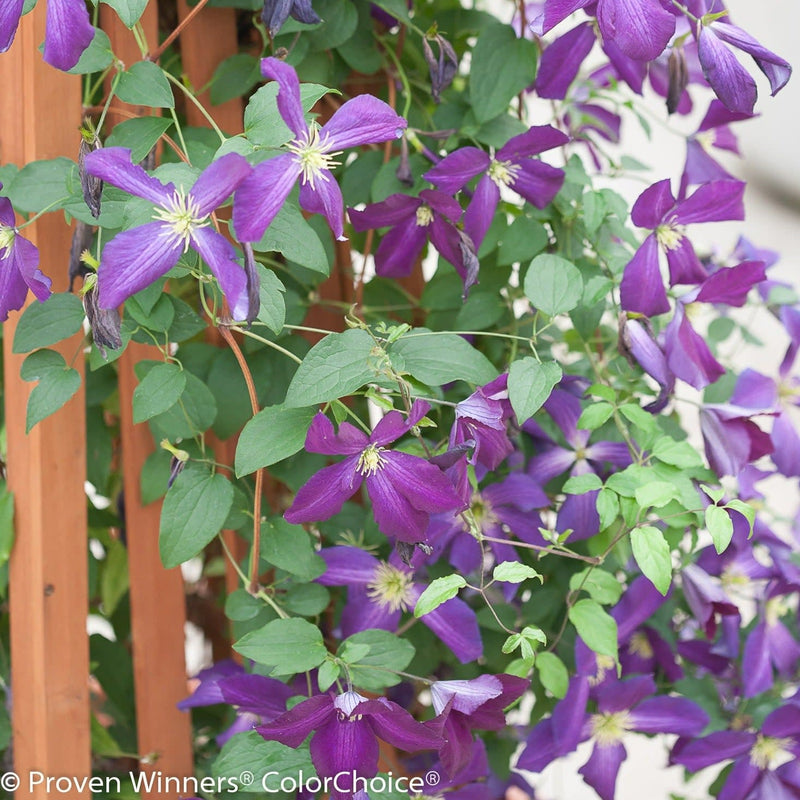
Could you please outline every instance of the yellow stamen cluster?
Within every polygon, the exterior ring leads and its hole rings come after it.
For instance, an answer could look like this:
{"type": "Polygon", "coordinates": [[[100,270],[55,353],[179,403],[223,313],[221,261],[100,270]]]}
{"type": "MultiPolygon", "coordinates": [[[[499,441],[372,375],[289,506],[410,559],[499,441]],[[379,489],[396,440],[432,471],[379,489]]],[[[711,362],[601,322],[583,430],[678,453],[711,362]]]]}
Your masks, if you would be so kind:
{"type": "Polygon", "coordinates": [[[416,211],[416,225],[420,227],[427,227],[433,222],[433,211],[429,206],[422,204],[416,211]]]}
{"type": "Polygon", "coordinates": [[[642,632],[636,632],[631,638],[628,645],[628,649],[631,654],[636,655],[644,659],[649,659],[653,657],[654,652],[646,635],[642,632]]]}
{"type": "Polygon", "coordinates": [[[0,251],[8,249],[13,245],[16,234],[16,229],[12,227],[0,224],[0,251]]]}
{"type": "Polygon", "coordinates": [[[365,476],[373,475],[384,467],[385,461],[380,454],[383,449],[373,444],[371,444],[360,454],[356,468],[359,473],[365,476]]]}
{"type": "Polygon", "coordinates": [[[296,156],[301,167],[302,182],[310,184],[313,190],[317,179],[328,180],[328,175],[324,173],[341,164],[334,157],[340,155],[342,151],[330,151],[331,146],[327,134],[321,140],[320,128],[312,121],[306,134],[286,145],[287,149],[296,156]]]}
{"type": "Polygon", "coordinates": [[[607,712],[592,715],[590,721],[592,736],[600,747],[612,745],[620,741],[631,726],[628,711],[619,712],[607,712]]]}
{"type": "Polygon", "coordinates": [[[374,573],[372,580],[367,585],[367,594],[374,601],[394,612],[399,610],[407,611],[411,604],[410,592],[412,584],[412,575],[385,562],[381,562],[374,573]]]}
{"type": "Polygon", "coordinates": [[[196,229],[210,225],[209,214],[201,215],[196,200],[182,189],[178,189],[174,193],[172,198],[164,206],[156,208],[154,214],[154,219],[168,223],[171,230],[167,231],[167,235],[174,236],[182,240],[184,253],[189,249],[192,234],[196,229]]]}
{"type": "Polygon", "coordinates": [[[673,223],[660,225],[656,230],[656,236],[659,244],[664,248],[669,251],[675,250],[679,247],[685,236],[685,227],[673,223]]]}
{"type": "Polygon", "coordinates": [[[517,179],[520,170],[520,166],[507,161],[497,161],[493,159],[490,163],[488,171],[489,178],[499,187],[512,185],[517,179]]]}
{"type": "Polygon", "coordinates": [[[750,760],[753,765],[761,770],[767,769],[773,761],[780,759],[784,761],[792,756],[788,748],[791,744],[791,740],[782,738],[768,737],[759,734],[755,743],[751,749],[750,754],[750,760]]]}

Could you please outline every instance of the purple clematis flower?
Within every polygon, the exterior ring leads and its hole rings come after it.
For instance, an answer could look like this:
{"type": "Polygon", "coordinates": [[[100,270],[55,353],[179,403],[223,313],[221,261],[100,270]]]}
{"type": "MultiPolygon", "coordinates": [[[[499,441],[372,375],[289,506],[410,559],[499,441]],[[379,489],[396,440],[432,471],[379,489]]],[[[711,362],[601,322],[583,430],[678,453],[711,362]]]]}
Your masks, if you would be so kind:
{"type": "Polygon", "coordinates": [[[533,156],[568,143],[569,137],[551,126],[535,126],[525,133],[513,137],[492,156],[477,147],[465,147],[451,153],[425,174],[425,178],[443,191],[452,194],[461,189],[473,178],[482,174],[470,204],[464,216],[464,225],[478,250],[497,210],[501,187],[507,186],[538,208],[547,207],[564,183],[564,171],[538,160],[533,156]]]}
{"type": "MultiPolygon", "coordinates": [[[[657,0],[597,0],[595,12],[604,41],[614,43],[627,57],[641,61],[652,61],[664,51],[675,30],[676,20],[668,5],[657,0]]],[[[532,30],[539,35],[546,33],[577,10],[589,6],[593,0],[546,0],[543,13],[531,23],[532,30]]]]}
{"type": "Polygon", "coordinates": [[[596,39],[594,29],[591,23],[587,21],[563,35],[547,46],[542,54],[536,76],[535,86],[537,94],[542,98],[557,99],[564,99],[583,62],[593,47],[596,39]]]}
{"type": "MultiPolygon", "coordinates": [[[[328,570],[315,581],[326,586],[344,585],[349,587],[348,598],[341,619],[342,633],[346,637],[358,632],[375,628],[393,631],[397,629],[402,613],[413,609],[426,586],[414,580],[413,570],[395,563],[381,561],[365,551],[354,547],[338,546],[320,551],[328,570]]],[[[468,663],[480,657],[483,651],[480,633],[474,611],[459,598],[452,598],[420,618],[451,650],[462,663],[468,663]]]]}
{"type": "MultiPolygon", "coordinates": [[[[88,47],[95,35],[84,0],[47,0],[46,33],[44,47],[44,60],[58,69],[66,71],[75,66],[84,50],[88,47]]],[[[0,53],[7,51],[14,39],[24,5],[24,0],[4,0],[0,5],[0,53]]]]}
{"type": "Polygon", "coordinates": [[[330,797],[339,800],[352,797],[354,787],[348,783],[352,776],[367,780],[378,774],[379,740],[385,741],[406,752],[440,749],[444,743],[435,726],[418,722],[403,708],[383,698],[369,700],[352,690],[335,696],[331,693],[314,696],[300,703],[270,723],[256,728],[260,735],[268,741],[276,741],[296,749],[313,730],[310,748],[312,762],[320,778],[338,778],[330,797]]]}
{"type": "Polygon", "coordinates": [[[743,195],[745,183],[736,181],[716,181],[701,186],[686,200],[676,201],[670,190],[669,179],[658,182],[644,191],[633,206],[631,217],[634,224],[653,231],[645,240],[625,268],[620,290],[622,308],[649,316],[668,312],[669,304],[659,268],[659,250],[665,251],[669,267],[670,285],[702,282],[709,276],[697,257],[691,243],[685,236],[685,226],[693,223],[744,219],[743,195]]]}
{"type": "Polygon", "coordinates": [[[234,203],[233,220],[240,241],[254,242],[259,240],[282,206],[296,182],[300,179],[300,204],[305,210],[325,216],[336,238],[343,241],[344,209],[341,191],[331,171],[339,163],[334,159],[346,148],[398,138],[408,123],[385,103],[369,94],[360,95],[345,102],[321,128],[314,122],[307,125],[300,100],[300,87],[296,72],[290,65],[271,57],[261,60],[262,76],[276,80],[279,86],[277,100],[279,112],[295,137],[286,147],[288,152],[258,164],[238,189],[234,203]]]}
{"type": "Polygon", "coordinates": [[[656,686],[651,676],[639,676],[627,680],[611,682],[597,691],[597,712],[586,714],[587,692],[581,686],[585,679],[573,679],[573,685],[565,698],[559,702],[550,719],[536,726],[527,740],[527,745],[516,766],[540,772],[554,758],[570,752],[580,742],[590,739],[595,743],[590,758],[579,771],[586,783],[593,787],[603,800],[613,800],[618,771],[627,754],[623,741],[631,730],[644,733],[670,733],[685,736],[698,735],[708,723],[708,717],[700,707],[684,697],[655,696],[656,686]]]}
{"type": "Polygon", "coordinates": [[[791,74],[791,67],[789,63],[765,47],[741,28],[719,19],[700,27],[698,38],[698,52],[700,63],[708,83],[725,106],[731,111],[751,115],[758,95],[755,82],[728,47],[730,45],[751,55],[759,69],[767,76],[773,96],[785,86],[791,74]]]}
{"type": "MultiPolygon", "coordinates": [[[[382,202],[373,204],[360,211],[348,209],[353,227],[357,231],[387,227],[391,228],[382,238],[375,255],[376,273],[383,277],[402,277],[410,274],[427,240],[431,241],[439,253],[457,269],[467,290],[477,280],[477,260],[466,258],[462,246],[463,235],[456,226],[462,215],[462,209],[457,201],[445,193],[433,190],[422,190],[417,198],[401,194],[394,194],[382,202]]],[[[474,245],[471,249],[474,256],[474,245]]]]}
{"type": "Polygon", "coordinates": [[[366,483],[378,527],[385,534],[411,544],[423,541],[431,514],[457,510],[465,505],[444,473],[424,459],[385,447],[406,433],[421,420],[430,407],[423,401],[416,400],[406,421],[398,411],[389,412],[378,424],[370,436],[344,421],[336,434],[329,419],[322,412],[316,415],[308,431],[305,446],[308,451],[331,455],[347,455],[342,462],[324,468],[310,479],[298,492],[284,517],[291,523],[315,522],[327,519],[339,512],[344,502],[366,483]]]}
{"type": "Polygon", "coordinates": [[[655,400],[644,407],[648,412],[657,413],[665,407],[674,390],[675,376],[667,363],[666,355],[655,341],[648,320],[631,319],[622,313],[620,323],[619,348],[633,366],[635,360],[645,372],[658,383],[660,391],[655,400]]]}
{"type": "Polygon", "coordinates": [[[483,675],[471,680],[437,681],[431,685],[432,704],[437,715],[445,715],[443,733],[446,743],[439,753],[442,764],[451,778],[468,766],[473,754],[473,730],[502,730],[506,725],[504,709],[522,695],[530,684],[529,680],[506,674],[496,675],[483,675]]]}
{"type": "Polygon", "coordinates": [[[238,664],[231,660],[224,660],[197,674],[196,678],[199,682],[192,695],[176,704],[181,710],[224,703],[235,706],[237,711],[237,717],[234,723],[215,739],[220,747],[237,733],[253,729],[256,725],[272,721],[285,712],[288,699],[297,693],[291,687],[275,679],[255,674],[249,674],[238,664]]]}
{"type": "Polygon", "coordinates": [[[713,638],[715,634],[717,625],[717,614],[725,616],[739,616],[739,609],[730,599],[719,584],[703,570],[694,564],[689,564],[682,569],[681,576],[683,590],[686,602],[708,638],[713,638]]]}
{"type": "Polygon", "coordinates": [[[0,197],[0,322],[6,320],[10,311],[23,308],[29,288],[40,302],[46,301],[50,295],[51,280],[39,270],[39,252],[36,246],[19,234],[13,209],[10,200],[5,197],[0,197]]]}
{"type": "Polygon", "coordinates": [[[229,241],[211,227],[210,215],[250,173],[251,168],[244,158],[232,152],[214,162],[201,173],[191,190],[163,184],[131,161],[131,151],[119,146],[92,151],[84,158],[87,172],[134,195],[144,198],[155,204],[154,221],[120,233],[105,245],[98,274],[99,304],[100,308],[114,308],[167,273],[190,247],[199,253],[216,277],[236,319],[249,318],[249,304],[245,273],[236,261],[236,251],[229,241]]]}
{"type": "Polygon", "coordinates": [[[719,731],[690,742],[679,741],[673,751],[670,762],[696,771],[733,758],[733,766],[718,796],[722,800],[770,800],[797,797],[798,776],[796,767],[789,773],[774,768],[775,762],[800,759],[800,709],[791,702],[769,713],[758,732],[737,730],[719,731]],[[781,785],[786,778],[795,791],[781,790],[781,785]],[[777,793],[770,793],[772,787],[777,793]]]}
{"type": "Polygon", "coordinates": [[[736,476],[747,466],[762,456],[772,453],[774,448],[769,434],[762,430],[750,417],[762,414],[775,414],[769,409],[756,411],[729,403],[727,404],[706,404],[700,411],[700,423],[704,441],[706,455],[711,467],[719,476],[728,475],[736,476]]]}

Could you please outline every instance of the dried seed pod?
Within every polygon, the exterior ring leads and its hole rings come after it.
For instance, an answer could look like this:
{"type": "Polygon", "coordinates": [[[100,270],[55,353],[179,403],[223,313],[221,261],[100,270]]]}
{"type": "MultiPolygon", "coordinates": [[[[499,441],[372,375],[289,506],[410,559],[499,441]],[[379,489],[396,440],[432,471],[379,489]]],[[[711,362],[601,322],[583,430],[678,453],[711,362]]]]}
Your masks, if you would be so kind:
{"type": "Polygon", "coordinates": [[[689,79],[689,75],[685,56],[682,49],[673,49],[670,53],[668,60],[668,69],[669,81],[667,97],[667,106],[668,114],[672,114],[676,111],[682,95],[688,85],[689,79]]]}
{"type": "Polygon", "coordinates": [[[101,207],[101,197],[103,186],[103,180],[87,173],[84,163],[86,155],[94,150],[101,149],[102,145],[94,132],[84,128],[81,132],[81,140],[78,157],[78,165],[83,197],[94,218],[99,218],[101,207]]]}

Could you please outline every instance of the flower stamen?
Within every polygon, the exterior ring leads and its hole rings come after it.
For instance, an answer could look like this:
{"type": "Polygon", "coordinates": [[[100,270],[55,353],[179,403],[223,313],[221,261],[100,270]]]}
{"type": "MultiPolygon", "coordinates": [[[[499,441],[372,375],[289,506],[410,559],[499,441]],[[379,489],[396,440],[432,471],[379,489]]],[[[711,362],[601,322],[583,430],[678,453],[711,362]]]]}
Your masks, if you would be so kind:
{"type": "Polygon", "coordinates": [[[325,181],[329,180],[327,172],[342,164],[334,159],[344,151],[330,151],[331,145],[327,134],[321,140],[320,130],[316,123],[312,122],[305,134],[286,145],[287,149],[296,156],[301,168],[302,181],[311,185],[312,189],[316,189],[315,180],[320,179],[325,181]]]}
{"type": "Polygon", "coordinates": [[[492,158],[488,170],[489,178],[499,187],[512,185],[516,181],[520,170],[520,165],[507,161],[497,161],[492,158]]]}
{"type": "Polygon", "coordinates": [[[153,218],[168,223],[171,229],[164,233],[183,241],[183,253],[187,252],[190,246],[192,234],[196,229],[208,226],[210,222],[210,215],[201,215],[198,203],[191,194],[185,192],[182,188],[175,190],[172,198],[163,206],[155,209],[153,218]]]}
{"type": "Polygon", "coordinates": [[[378,603],[382,606],[388,608],[391,612],[408,610],[412,602],[410,592],[413,580],[411,573],[403,571],[382,561],[376,569],[372,579],[367,585],[367,593],[371,600],[378,603]]]}
{"type": "Polygon", "coordinates": [[[384,449],[371,444],[360,454],[356,468],[359,473],[365,476],[373,475],[384,467],[385,461],[380,454],[384,449]]]}
{"type": "Polygon", "coordinates": [[[620,741],[631,726],[628,711],[619,712],[605,712],[592,715],[590,721],[592,736],[600,747],[612,745],[620,741]]]}
{"type": "Polygon", "coordinates": [[[15,228],[13,227],[0,224],[0,251],[10,249],[14,242],[17,232],[15,228]]]}

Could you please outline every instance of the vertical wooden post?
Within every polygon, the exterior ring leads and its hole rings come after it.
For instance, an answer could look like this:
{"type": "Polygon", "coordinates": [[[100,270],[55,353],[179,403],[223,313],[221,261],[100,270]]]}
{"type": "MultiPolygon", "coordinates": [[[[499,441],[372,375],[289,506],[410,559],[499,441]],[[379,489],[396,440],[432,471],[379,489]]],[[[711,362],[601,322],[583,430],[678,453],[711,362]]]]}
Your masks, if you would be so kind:
{"type": "MultiPolygon", "coordinates": [[[[85,400],[83,388],[61,410],[25,434],[26,405],[32,384],[22,382],[18,374],[24,357],[10,352],[18,315],[14,312],[4,328],[5,386],[9,486],[14,493],[16,538],[10,564],[10,593],[14,768],[22,780],[15,797],[40,799],[58,796],[43,786],[30,787],[29,774],[35,770],[51,776],[90,776],[89,652],[86,625],[88,609],[85,424],[85,400]]],[[[80,78],[60,73],[43,62],[38,46],[44,39],[45,7],[42,3],[22,21],[13,48],[0,58],[0,84],[7,88],[0,94],[0,159],[20,165],[38,159],[77,155],[81,109],[80,78]]],[[[53,292],[68,289],[67,270],[71,234],[61,214],[50,214],[24,230],[39,248],[42,270],[53,279],[53,292]]],[[[83,375],[80,335],[54,347],[83,375]]],[[[70,793],[73,798],[90,798],[88,791],[70,793]]]]}
{"type": "MultiPolygon", "coordinates": [[[[137,383],[133,367],[139,360],[159,357],[158,350],[132,342],[118,361],[123,475],[130,584],[131,620],[138,745],[143,771],[179,778],[192,775],[194,770],[190,716],[176,708],[176,703],[187,694],[185,667],[185,598],[181,569],[164,570],[160,560],[158,541],[161,502],[141,505],[140,474],[143,463],[153,450],[152,437],[147,424],[134,424],[132,417],[132,396],[137,383]]],[[[106,6],[101,6],[101,17],[115,54],[129,65],[142,58],[131,35],[106,6]]],[[[151,49],[158,43],[157,2],[150,2],[141,21],[151,49]]],[[[141,792],[143,800],[177,798],[177,791],[141,792]]]]}

